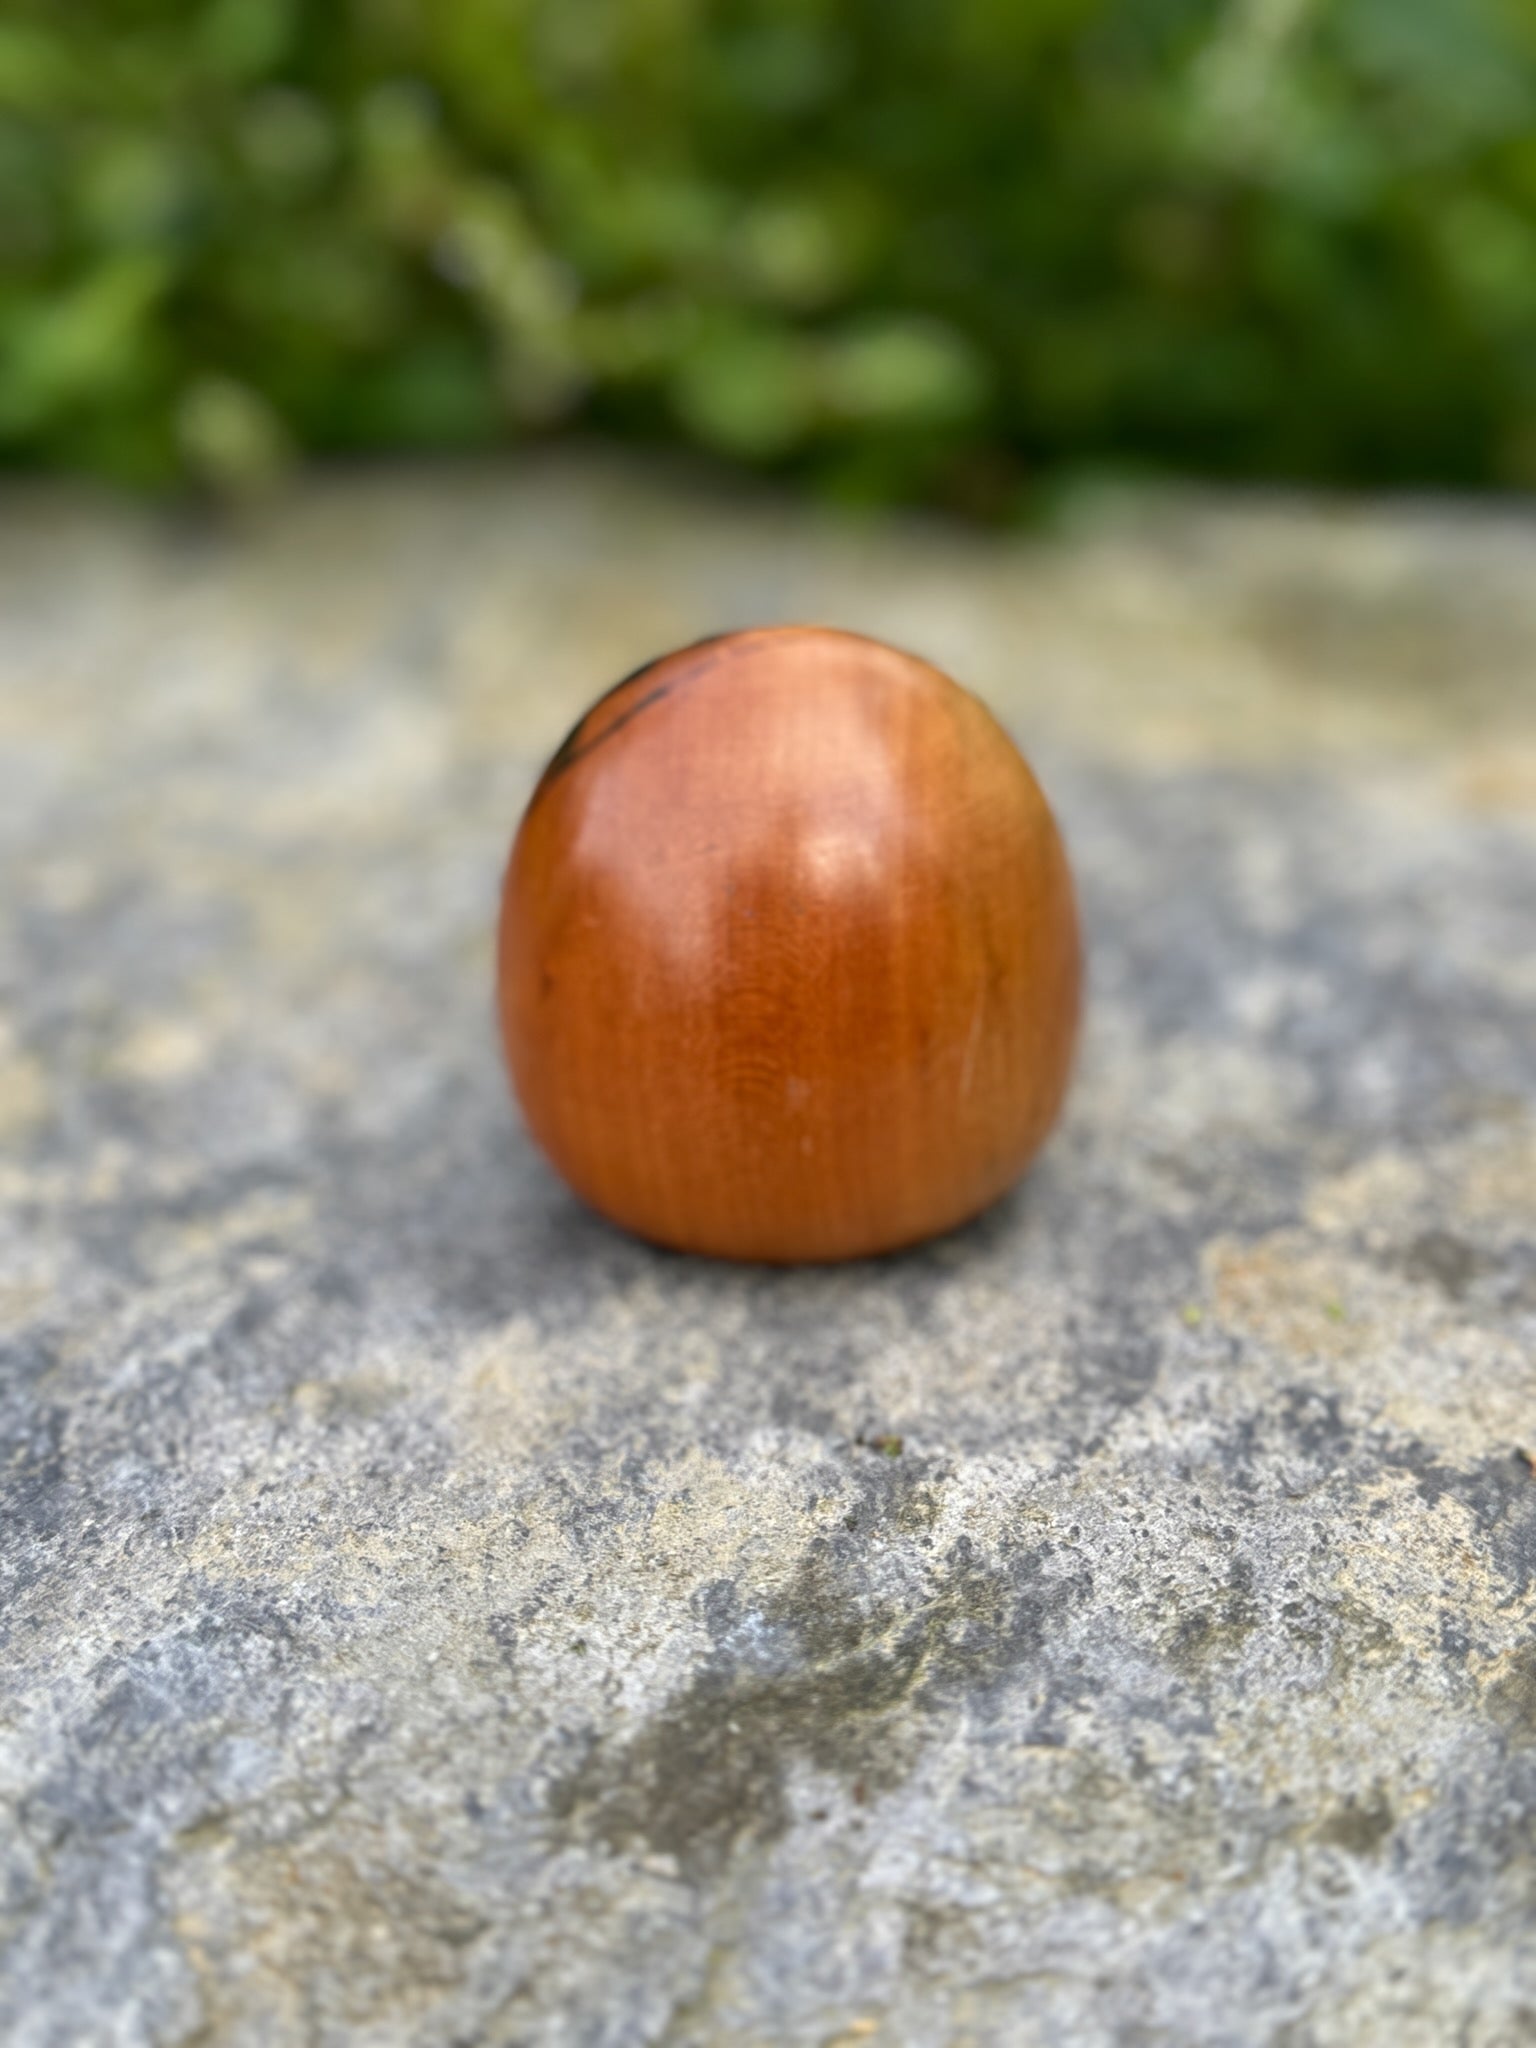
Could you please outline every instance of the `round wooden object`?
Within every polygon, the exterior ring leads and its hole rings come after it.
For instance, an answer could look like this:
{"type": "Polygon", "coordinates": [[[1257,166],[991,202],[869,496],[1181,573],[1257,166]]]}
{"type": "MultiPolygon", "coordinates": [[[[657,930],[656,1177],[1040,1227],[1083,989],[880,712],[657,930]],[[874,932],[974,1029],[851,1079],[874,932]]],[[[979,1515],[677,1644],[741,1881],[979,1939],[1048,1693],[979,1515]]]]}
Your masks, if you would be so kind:
{"type": "Polygon", "coordinates": [[[1080,1008],[1080,944],[1070,873],[1052,814],[1024,759],[981,703],[927,663],[865,637],[819,628],[740,631],[677,651],[627,678],[594,705],[550,762],[521,821],[505,881],[499,948],[499,1010],[514,1085],[533,1135],[556,1168],[595,1209],[644,1237],[691,1252],[774,1262],[834,1260],[893,1249],[952,1227],[981,1210],[1012,1184],[1049,1131],[1066,1087],[1080,1008]]]}

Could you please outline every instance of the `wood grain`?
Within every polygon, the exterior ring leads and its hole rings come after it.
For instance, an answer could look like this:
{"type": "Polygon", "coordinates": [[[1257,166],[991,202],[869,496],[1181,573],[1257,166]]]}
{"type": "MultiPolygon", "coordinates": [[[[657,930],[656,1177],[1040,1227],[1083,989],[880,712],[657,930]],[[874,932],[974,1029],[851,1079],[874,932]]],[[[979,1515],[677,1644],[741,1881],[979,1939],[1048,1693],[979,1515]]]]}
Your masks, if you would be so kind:
{"type": "Polygon", "coordinates": [[[514,842],[503,895],[498,974],[502,1031],[515,1088],[533,1136],[566,1180],[600,1212],[645,1237],[688,1251],[774,1262],[833,1260],[897,1248],[953,1226],[984,1208],[1015,1180],[1050,1130],[1066,1088],[1080,1010],[1080,943],[1070,872],[1049,806],[1020,754],[983,705],[927,663],[856,634],[796,627],[744,631],[679,650],[625,679],[592,707],[544,771],[514,842]]]}

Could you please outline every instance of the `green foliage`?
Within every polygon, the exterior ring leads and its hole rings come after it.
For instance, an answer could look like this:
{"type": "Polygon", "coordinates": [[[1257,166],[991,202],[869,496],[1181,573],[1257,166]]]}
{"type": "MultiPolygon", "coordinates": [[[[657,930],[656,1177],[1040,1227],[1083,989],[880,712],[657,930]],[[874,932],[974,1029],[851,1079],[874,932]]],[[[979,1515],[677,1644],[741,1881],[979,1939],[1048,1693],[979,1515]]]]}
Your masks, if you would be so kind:
{"type": "Polygon", "coordinates": [[[8,0],[0,27],[0,453],[157,483],[187,474],[233,489],[268,477],[292,451],[481,445],[570,425],[688,440],[739,461],[789,470],[851,498],[927,497],[1006,514],[1035,479],[1067,464],[1161,465],[1229,474],[1460,483],[1536,481],[1536,4],[1527,0],[604,0],[8,0]]]}

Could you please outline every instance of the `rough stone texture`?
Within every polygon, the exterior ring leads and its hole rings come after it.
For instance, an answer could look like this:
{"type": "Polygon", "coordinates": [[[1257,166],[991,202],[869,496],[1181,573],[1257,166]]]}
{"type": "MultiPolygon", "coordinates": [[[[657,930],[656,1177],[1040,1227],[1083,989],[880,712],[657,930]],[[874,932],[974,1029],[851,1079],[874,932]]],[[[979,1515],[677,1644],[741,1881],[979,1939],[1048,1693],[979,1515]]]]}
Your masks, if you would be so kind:
{"type": "Polygon", "coordinates": [[[1172,499],[1104,506],[1050,544],[861,529],[596,464],[329,481],[223,534],[36,490],[0,502],[0,1308],[4,1311],[0,2033],[15,2048],[156,2044],[1132,2044],[1514,2048],[1536,2030],[1536,967],[1536,525],[1516,516],[1172,499]],[[1092,939],[1092,1024],[1069,1119],[1024,1190],[966,1233],[891,1262],[785,1274],[704,1266],[628,1243],[580,1211],[533,1157],[508,1108],[490,1026],[489,933],[504,846],[538,760],[595,690],[667,643],[784,615],[866,626],[932,654],[988,694],[1037,758],[1073,845],[1092,939]]]}

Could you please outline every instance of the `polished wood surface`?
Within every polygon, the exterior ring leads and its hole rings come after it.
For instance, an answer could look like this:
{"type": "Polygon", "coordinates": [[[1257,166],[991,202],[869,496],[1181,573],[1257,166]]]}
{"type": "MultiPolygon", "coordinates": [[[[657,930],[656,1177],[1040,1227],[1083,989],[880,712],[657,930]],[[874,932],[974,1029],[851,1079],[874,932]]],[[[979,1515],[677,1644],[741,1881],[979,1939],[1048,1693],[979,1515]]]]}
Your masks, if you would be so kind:
{"type": "Polygon", "coordinates": [[[864,637],[820,628],[777,628],[736,633],[677,651],[629,677],[595,704],[546,768],[517,833],[504,888],[499,953],[500,1018],[514,1085],[532,1133],[553,1164],[596,1209],[645,1237],[697,1253],[779,1262],[841,1259],[907,1245],[973,1216],[1011,1185],[1048,1133],[1065,1091],[1078,1022],[1081,955],[1071,879],[1053,816],[1023,758],[983,705],[929,664],[864,637]]]}

